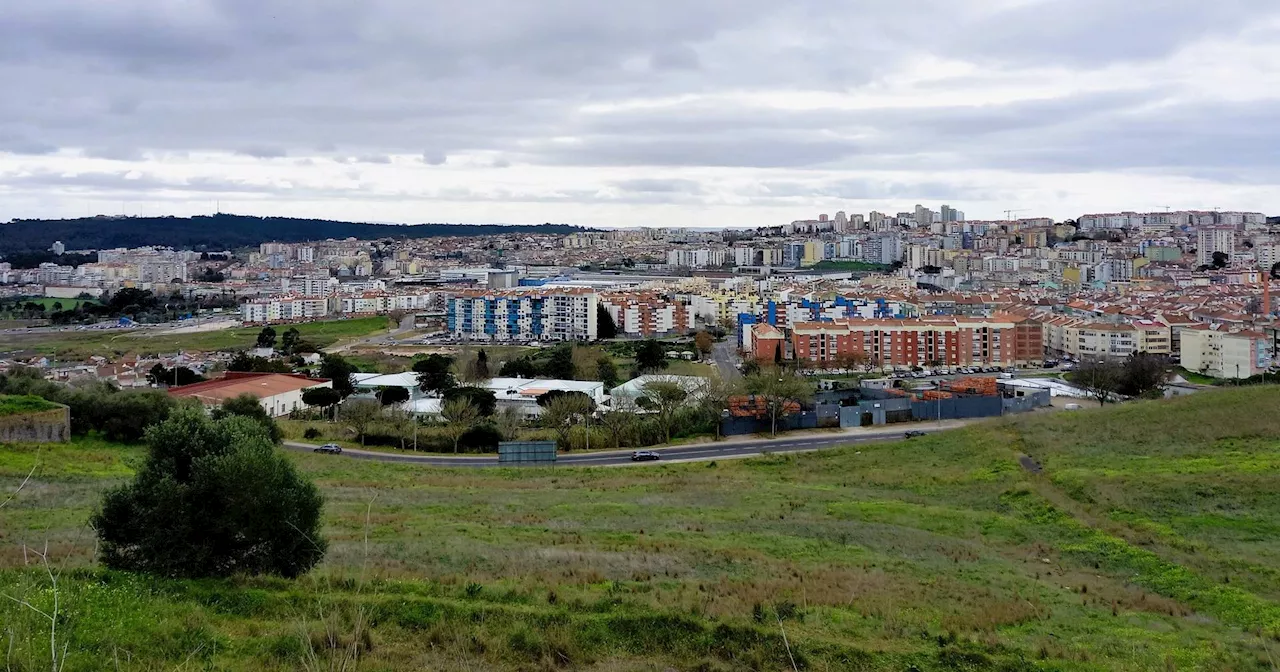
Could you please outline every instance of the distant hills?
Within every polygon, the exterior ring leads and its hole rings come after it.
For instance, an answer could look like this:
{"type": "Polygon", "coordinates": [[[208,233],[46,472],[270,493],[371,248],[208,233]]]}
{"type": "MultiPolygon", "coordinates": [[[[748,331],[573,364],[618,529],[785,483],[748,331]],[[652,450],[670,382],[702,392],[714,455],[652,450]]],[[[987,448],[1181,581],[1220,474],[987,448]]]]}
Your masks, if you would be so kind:
{"type": "Polygon", "coordinates": [[[201,250],[220,250],[259,245],[264,242],[300,242],[313,240],[354,238],[364,240],[391,238],[424,238],[454,236],[476,236],[511,233],[566,234],[589,230],[582,227],[562,224],[512,225],[438,224],[399,225],[362,223],[314,219],[217,214],[209,216],[181,217],[98,217],[52,220],[14,220],[7,224],[0,224],[0,254],[46,250],[56,241],[61,241],[68,250],[89,249],[104,249],[150,245],[201,250]]]}

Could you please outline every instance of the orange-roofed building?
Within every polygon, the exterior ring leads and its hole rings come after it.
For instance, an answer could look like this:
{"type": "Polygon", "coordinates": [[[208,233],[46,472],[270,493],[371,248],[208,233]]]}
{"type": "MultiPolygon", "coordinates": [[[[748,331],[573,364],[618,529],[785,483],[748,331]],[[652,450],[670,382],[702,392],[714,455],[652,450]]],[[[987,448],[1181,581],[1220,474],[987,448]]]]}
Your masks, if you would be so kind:
{"type": "Polygon", "coordinates": [[[169,388],[168,393],[174,397],[198,399],[206,408],[220,406],[224,401],[248,394],[258,398],[264,409],[273,417],[280,417],[305,407],[301,396],[305,390],[322,387],[332,388],[332,380],[326,379],[310,378],[304,375],[295,374],[228,372],[225,377],[184,386],[169,388]]]}
{"type": "Polygon", "coordinates": [[[849,319],[826,322],[807,322],[794,325],[792,331],[793,352],[797,362],[836,362],[850,353],[860,354],[879,366],[926,366],[936,363],[948,366],[979,364],[1000,365],[1022,365],[1042,362],[1044,355],[1042,327],[1039,322],[1026,317],[998,313],[992,317],[930,317],[911,319],[849,319]]]}

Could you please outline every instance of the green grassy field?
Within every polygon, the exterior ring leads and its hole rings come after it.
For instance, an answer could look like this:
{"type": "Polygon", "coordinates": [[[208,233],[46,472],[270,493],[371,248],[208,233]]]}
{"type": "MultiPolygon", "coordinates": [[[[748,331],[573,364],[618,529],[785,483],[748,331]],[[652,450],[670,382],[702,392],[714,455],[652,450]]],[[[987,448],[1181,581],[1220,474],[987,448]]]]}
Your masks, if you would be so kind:
{"type": "MultiPolygon", "coordinates": [[[[25,350],[65,360],[82,360],[92,355],[115,357],[131,353],[140,354],[171,353],[181,349],[191,351],[210,351],[240,349],[252,347],[261,327],[239,327],[224,330],[166,335],[158,330],[102,330],[46,332],[29,334],[19,332],[0,334],[0,350],[25,350]]],[[[342,320],[335,320],[294,325],[306,340],[323,347],[345,339],[365,336],[388,328],[391,324],[385,316],[342,320]]],[[[279,337],[291,325],[275,327],[279,337]]]]}
{"type": "MultiPolygon", "coordinates": [[[[1253,387],[1069,413],[1018,416],[902,442],[744,460],[623,468],[466,471],[292,454],[326,494],[325,532],[331,547],[321,566],[305,579],[157,580],[103,571],[93,564],[93,535],[84,524],[102,490],[128,476],[141,458],[141,450],[87,441],[70,446],[0,447],[0,492],[10,493],[35,466],[33,479],[0,514],[0,592],[47,610],[54,599],[48,575],[22,547],[48,548],[60,567],[58,642],[72,652],[66,670],[155,669],[279,670],[336,669],[339,657],[358,649],[361,670],[1089,670],[1274,670],[1280,642],[1280,387],[1253,387]],[[1025,454],[1044,466],[1034,474],[1018,462],[1025,454]]],[[[49,669],[48,621],[8,600],[0,599],[0,641],[14,640],[11,669],[49,669]]]]}
{"type": "Polygon", "coordinates": [[[59,406],[35,395],[0,395],[0,416],[42,412],[55,409],[59,406]]]}

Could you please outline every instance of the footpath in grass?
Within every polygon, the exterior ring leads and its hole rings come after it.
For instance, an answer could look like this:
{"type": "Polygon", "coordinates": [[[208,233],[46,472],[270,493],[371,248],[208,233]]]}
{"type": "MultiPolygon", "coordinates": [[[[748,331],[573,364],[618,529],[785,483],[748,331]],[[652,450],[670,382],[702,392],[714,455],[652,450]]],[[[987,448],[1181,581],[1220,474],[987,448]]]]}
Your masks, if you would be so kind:
{"type": "MultiPolygon", "coordinates": [[[[745,460],[618,469],[453,470],[302,454],[292,456],[325,493],[329,555],[313,574],[295,582],[278,579],[158,580],[104,572],[92,562],[93,541],[83,524],[102,490],[128,476],[141,450],[88,441],[55,448],[11,446],[0,449],[0,492],[9,492],[36,465],[33,481],[0,514],[0,590],[47,609],[54,597],[44,570],[24,565],[20,547],[49,543],[65,561],[59,596],[66,614],[60,630],[73,655],[66,669],[95,669],[120,650],[123,670],[193,667],[232,670],[295,670],[360,651],[360,669],[785,670],[895,670],[1271,670],[1280,594],[1280,482],[1279,388],[1258,387],[1208,392],[1172,400],[1003,419],[906,441],[745,460]],[[1044,467],[1034,475],[1018,464],[1026,454],[1044,467]]],[[[17,669],[48,668],[48,637],[39,617],[10,603],[0,605],[0,628],[15,634],[17,669]]]]}

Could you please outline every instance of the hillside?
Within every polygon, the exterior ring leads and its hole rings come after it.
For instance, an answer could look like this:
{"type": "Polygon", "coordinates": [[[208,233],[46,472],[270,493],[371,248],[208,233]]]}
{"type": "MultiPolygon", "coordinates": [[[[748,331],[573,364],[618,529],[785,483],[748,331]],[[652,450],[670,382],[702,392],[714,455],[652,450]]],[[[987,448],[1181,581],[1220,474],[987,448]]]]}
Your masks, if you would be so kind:
{"type": "MultiPolygon", "coordinates": [[[[1252,387],[1202,393],[1176,400],[1002,419],[907,441],[783,457],[609,469],[443,470],[298,453],[296,461],[325,492],[329,556],[312,575],[299,581],[256,579],[192,582],[151,580],[100,571],[92,563],[93,536],[83,525],[102,490],[130,474],[140,450],[89,442],[72,446],[0,447],[0,493],[12,492],[35,465],[31,483],[0,514],[0,591],[48,610],[53,595],[44,569],[25,567],[22,546],[48,547],[70,569],[60,579],[60,641],[76,654],[67,669],[97,669],[117,651],[121,670],[194,668],[230,670],[328,669],[332,657],[358,648],[366,670],[665,670],[1272,670],[1280,617],[1280,387],[1252,387]]],[[[47,668],[49,635],[38,614],[0,600],[0,628],[15,633],[17,669],[47,668]]]]}
{"type": "Polygon", "coordinates": [[[258,245],[264,242],[298,242],[314,240],[354,238],[364,240],[387,238],[424,238],[454,236],[476,236],[509,233],[565,234],[586,230],[581,227],[560,224],[518,225],[422,224],[404,226],[283,217],[260,217],[226,214],[208,216],[182,217],[135,217],[119,218],[101,217],[55,220],[15,220],[7,224],[0,224],[0,253],[47,250],[54,241],[61,240],[69,250],[144,246],[151,245],[200,250],[219,250],[258,245]]]}

